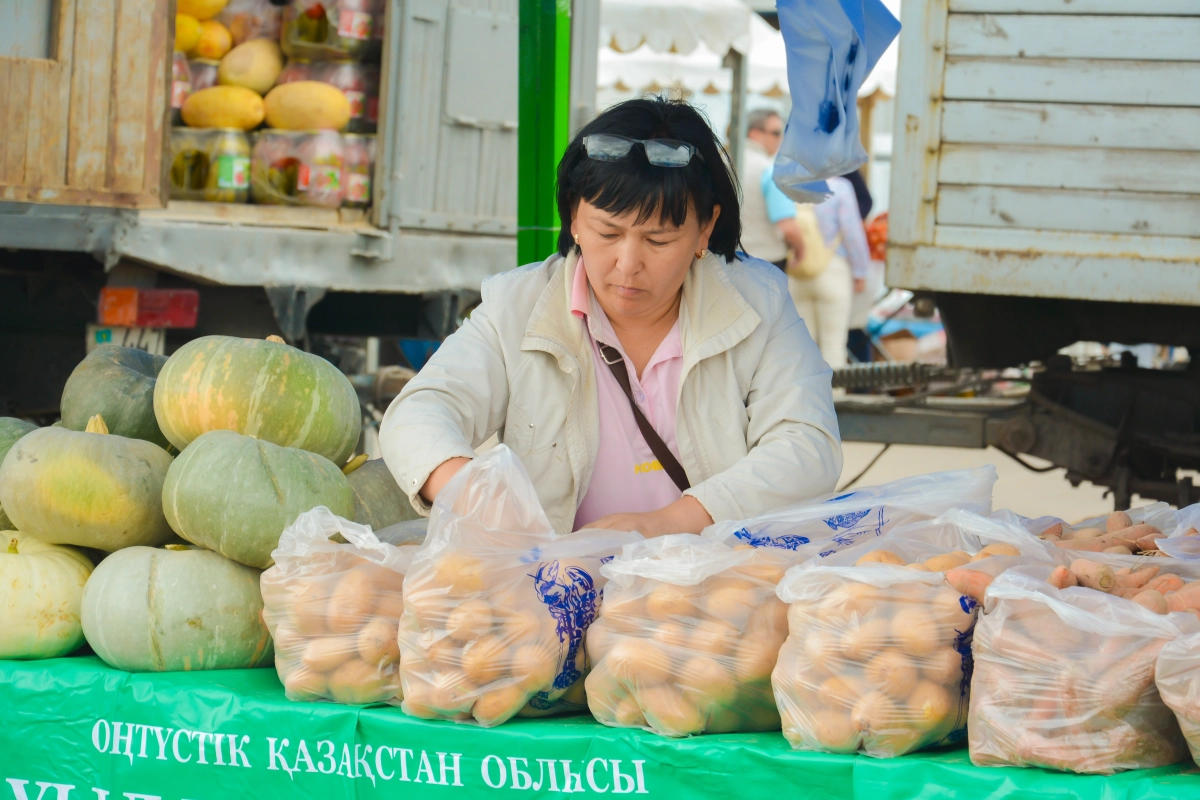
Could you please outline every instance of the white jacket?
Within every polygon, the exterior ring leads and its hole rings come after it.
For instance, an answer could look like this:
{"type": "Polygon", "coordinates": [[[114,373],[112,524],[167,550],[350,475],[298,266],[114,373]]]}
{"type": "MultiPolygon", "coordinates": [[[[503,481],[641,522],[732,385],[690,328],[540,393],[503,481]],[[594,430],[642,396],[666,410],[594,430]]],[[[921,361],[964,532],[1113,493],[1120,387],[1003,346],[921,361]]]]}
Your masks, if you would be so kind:
{"type": "MultiPolygon", "coordinates": [[[[576,258],[573,253],[497,275],[483,283],[481,303],[460,330],[449,337],[386,411],[379,433],[385,461],[419,513],[428,514],[430,507],[418,493],[434,468],[452,457],[468,457],[495,432],[518,454],[532,479],[551,524],[558,533],[569,532],[589,484],[599,442],[597,392],[591,347],[583,323],[569,311],[576,258]]],[[[766,262],[747,258],[728,263],[711,253],[691,266],[684,281],[679,323],[684,358],[677,411],[677,441],[693,495],[716,521],[742,519],[833,490],[843,464],[831,389],[831,372],[794,308],[782,272],[766,262]]]]}

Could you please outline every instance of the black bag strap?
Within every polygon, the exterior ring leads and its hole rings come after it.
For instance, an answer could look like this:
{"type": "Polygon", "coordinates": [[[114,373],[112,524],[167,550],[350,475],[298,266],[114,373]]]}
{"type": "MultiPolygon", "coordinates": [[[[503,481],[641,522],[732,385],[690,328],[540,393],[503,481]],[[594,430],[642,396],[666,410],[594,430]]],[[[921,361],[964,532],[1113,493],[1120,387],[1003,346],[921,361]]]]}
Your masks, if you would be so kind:
{"type": "Polygon", "coordinates": [[[643,437],[664,470],[681,491],[689,490],[690,485],[684,469],[644,415],[634,400],[624,358],[616,349],[606,344],[597,342],[605,361],[627,396],[636,422],[643,437]]]}

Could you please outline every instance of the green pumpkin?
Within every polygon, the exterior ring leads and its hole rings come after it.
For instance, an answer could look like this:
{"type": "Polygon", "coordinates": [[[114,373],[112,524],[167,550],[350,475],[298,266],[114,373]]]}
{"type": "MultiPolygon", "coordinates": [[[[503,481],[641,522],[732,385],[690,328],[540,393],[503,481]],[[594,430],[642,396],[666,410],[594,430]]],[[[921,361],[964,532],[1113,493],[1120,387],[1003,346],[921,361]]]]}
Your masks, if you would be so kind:
{"type": "Polygon", "coordinates": [[[132,547],[109,556],[94,570],[83,590],[81,622],[85,638],[99,657],[114,668],[135,672],[181,671],[250,668],[270,664],[274,658],[271,640],[262,617],[263,603],[259,586],[260,572],[208,551],[174,544],[166,548],[132,547]]]}
{"type": "MultiPolygon", "coordinates": [[[[4,460],[6,455],[16,441],[31,431],[36,430],[37,426],[16,418],[6,417],[0,417],[0,465],[4,460]]],[[[0,499],[0,531],[10,530],[15,526],[6,514],[0,499]]]]}
{"type": "Polygon", "coordinates": [[[172,533],[163,514],[161,499],[163,482],[173,458],[163,449],[149,442],[108,434],[101,417],[96,416],[84,432],[51,427],[34,430],[14,443],[0,467],[0,503],[16,529],[51,544],[66,544],[112,552],[133,545],[158,545],[170,540],[172,533]]]}
{"type": "Polygon", "coordinates": [[[361,430],[361,414],[358,397],[348,378],[329,362],[278,341],[245,339],[223,336],[205,336],[187,343],[172,355],[160,372],[154,392],[154,408],[159,426],[168,440],[181,450],[207,431],[228,430],[285,447],[304,449],[343,465],[355,449],[361,430]]]}
{"type": "Polygon", "coordinates": [[[215,551],[242,564],[262,569],[273,564],[271,555],[283,530],[304,512],[322,504],[341,517],[351,518],[354,508],[353,492],[347,479],[333,462],[311,452],[279,446],[228,431],[214,431],[201,435],[178,456],[168,472],[162,492],[162,507],[171,528],[187,541],[215,551]]]}
{"type": "Polygon", "coordinates": [[[75,368],[66,382],[60,404],[63,426],[74,431],[84,431],[89,419],[98,413],[103,417],[110,432],[115,435],[149,441],[167,450],[170,444],[159,428],[155,415],[153,399],[156,377],[166,362],[166,357],[153,355],[140,350],[105,344],[93,350],[75,368]]]}
{"type": "Polygon", "coordinates": [[[354,494],[354,522],[369,526],[376,531],[400,522],[420,518],[408,498],[400,489],[390,471],[381,458],[366,463],[350,472],[347,477],[354,494]]]}

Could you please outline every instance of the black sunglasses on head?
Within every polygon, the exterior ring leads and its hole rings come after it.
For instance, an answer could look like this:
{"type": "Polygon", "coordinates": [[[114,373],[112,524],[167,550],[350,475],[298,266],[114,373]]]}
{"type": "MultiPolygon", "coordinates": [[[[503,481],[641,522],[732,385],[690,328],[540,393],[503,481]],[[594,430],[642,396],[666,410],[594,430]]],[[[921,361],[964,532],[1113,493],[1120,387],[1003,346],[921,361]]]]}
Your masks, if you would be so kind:
{"type": "Polygon", "coordinates": [[[635,139],[615,134],[593,134],[584,137],[582,143],[588,158],[599,161],[618,161],[627,156],[635,144],[641,144],[649,163],[655,166],[666,167],[686,167],[695,155],[703,162],[703,157],[692,144],[675,139],[635,139]]]}

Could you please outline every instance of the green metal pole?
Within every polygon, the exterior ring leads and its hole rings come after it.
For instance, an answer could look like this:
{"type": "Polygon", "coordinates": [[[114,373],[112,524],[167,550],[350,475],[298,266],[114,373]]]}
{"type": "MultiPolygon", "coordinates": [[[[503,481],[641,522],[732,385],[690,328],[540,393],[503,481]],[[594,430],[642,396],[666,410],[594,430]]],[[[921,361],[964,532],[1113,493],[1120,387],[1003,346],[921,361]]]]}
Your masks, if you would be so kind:
{"type": "Polygon", "coordinates": [[[520,0],[520,30],[518,164],[518,226],[517,243],[518,265],[546,259],[556,248],[559,222],[555,204],[555,174],[558,162],[568,143],[569,124],[570,34],[571,29],[570,0],[520,0]]]}

